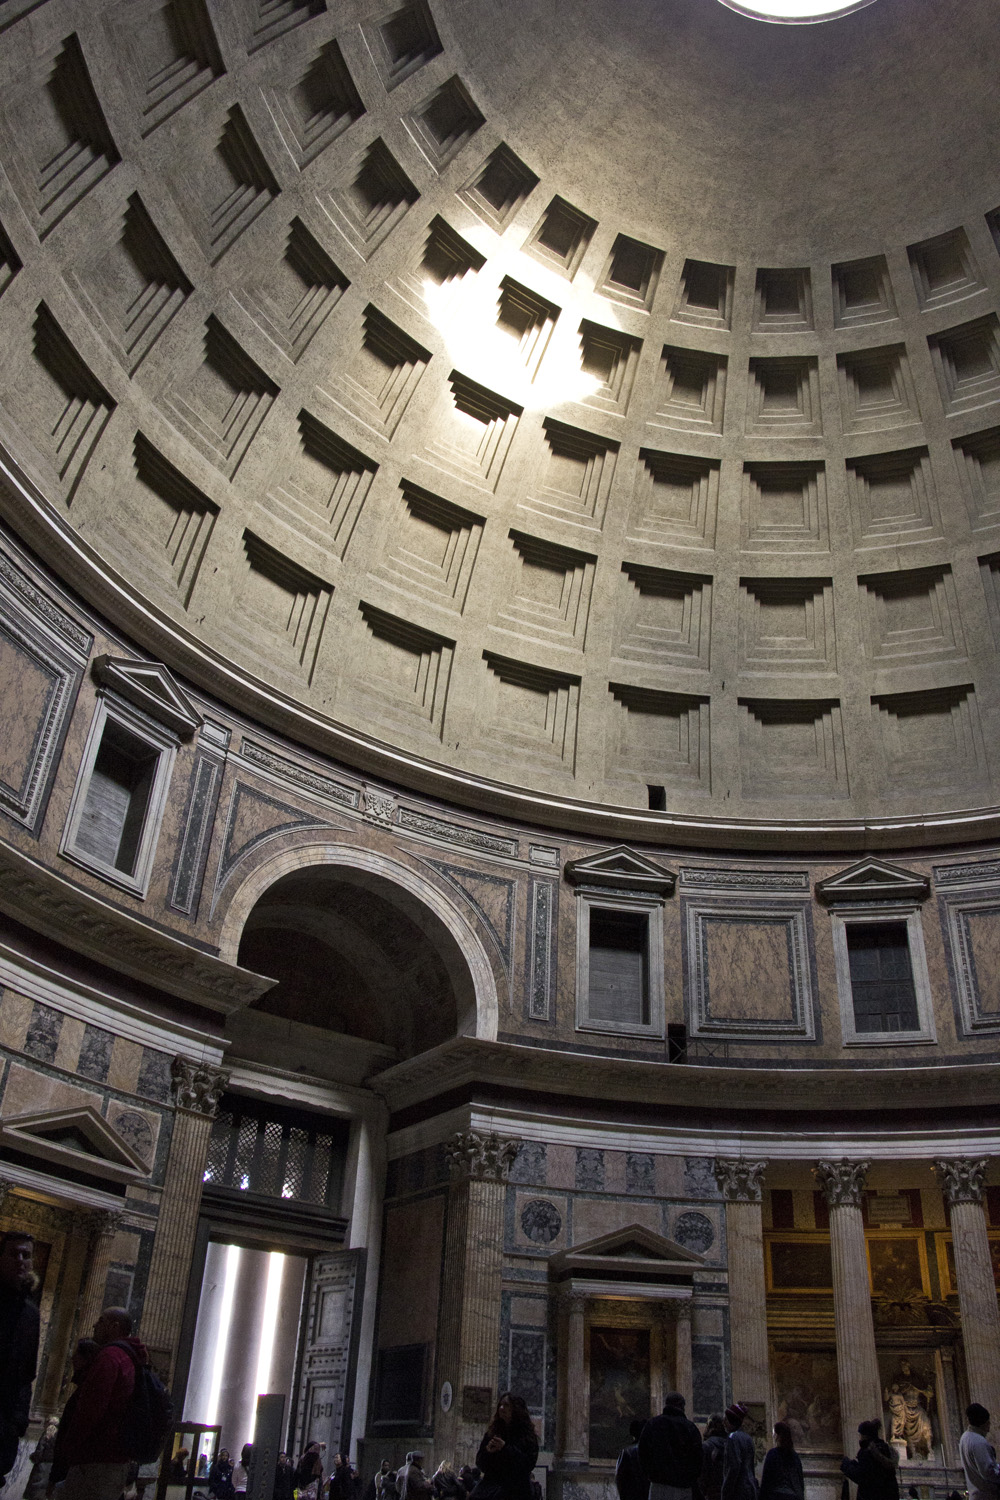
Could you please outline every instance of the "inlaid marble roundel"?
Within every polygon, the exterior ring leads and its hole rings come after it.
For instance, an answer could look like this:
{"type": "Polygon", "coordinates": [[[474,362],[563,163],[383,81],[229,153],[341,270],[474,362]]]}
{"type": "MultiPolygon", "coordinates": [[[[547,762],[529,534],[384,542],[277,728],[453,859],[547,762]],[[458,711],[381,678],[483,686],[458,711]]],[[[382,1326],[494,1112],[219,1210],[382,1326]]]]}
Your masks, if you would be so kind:
{"type": "Polygon", "coordinates": [[[524,1233],[532,1241],[539,1244],[549,1244],[557,1238],[562,1228],[562,1219],[555,1205],[547,1200],[535,1199],[529,1201],[524,1207],[521,1214],[521,1225],[524,1233]]]}
{"type": "Polygon", "coordinates": [[[704,1254],[714,1244],[715,1234],[711,1221],[703,1214],[696,1212],[688,1212],[681,1215],[676,1222],[673,1237],[676,1242],[685,1248],[704,1254]]]}

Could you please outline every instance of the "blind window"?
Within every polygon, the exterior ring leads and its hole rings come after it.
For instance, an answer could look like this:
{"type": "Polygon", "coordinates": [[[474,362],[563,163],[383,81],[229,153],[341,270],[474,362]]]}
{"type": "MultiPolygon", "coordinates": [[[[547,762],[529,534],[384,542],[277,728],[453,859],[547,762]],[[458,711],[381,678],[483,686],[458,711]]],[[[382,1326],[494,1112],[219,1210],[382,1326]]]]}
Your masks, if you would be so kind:
{"type": "Polygon", "coordinates": [[[648,919],[647,914],[604,909],[593,907],[590,911],[589,976],[588,1012],[591,1020],[649,1025],[648,947],[648,919]]]}
{"type": "Polygon", "coordinates": [[[855,1024],[857,1032],[878,1032],[917,1031],[920,1027],[909,947],[907,923],[848,924],[847,937],[855,1024]]]}

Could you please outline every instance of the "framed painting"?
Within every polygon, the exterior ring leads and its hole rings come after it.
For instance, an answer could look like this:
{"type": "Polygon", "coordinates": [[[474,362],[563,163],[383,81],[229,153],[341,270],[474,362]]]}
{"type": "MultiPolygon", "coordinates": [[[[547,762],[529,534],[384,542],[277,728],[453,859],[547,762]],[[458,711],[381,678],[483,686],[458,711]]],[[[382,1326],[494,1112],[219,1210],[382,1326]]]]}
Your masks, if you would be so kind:
{"type": "MultiPolygon", "coordinates": [[[[953,1238],[949,1231],[935,1235],[935,1249],[942,1296],[946,1297],[957,1293],[953,1238]]],[[[1000,1232],[989,1231],[988,1238],[995,1283],[1000,1291],[1000,1232]]]]}
{"type": "Polygon", "coordinates": [[[925,1237],[920,1230],[908,1232],[902,1231],[869,1231],[866,1237],[871,1295],[885,1297],[895,1301],[906,1301],[918,1296],[930,1297],[931,1291],[925,1237]]]}
{"type": "Polygon", "coordinates": [[[830,1295],[832,1291],[832,1263],[829,1236],[804,1232],[789,1232],[770,1236],[765,1241],[766,1288],[768,1292],[816,1293],[830,1295]]]}
{"type": "Polygon", "coordinates": [[[590,1362],[590,1396],[589,1455],[591,1459],[615,1459],[630,1440],[629,1427],[632,1420],[649,1418],[651,1414],[651,1387],[650,1330],[646,1328],[591,1325],[589,1332],[590,1362]]]}
{"type": "Polygon", "coordinates": [[[836,1354],[834,1348],[795,1349],[778,1347],[770,1350],[775,1403],[775,1419],[787,1422],[792,1431],[795,1447],[804,1452],[840,1453],[842,1447],[841,1420],[836,1354]]]}

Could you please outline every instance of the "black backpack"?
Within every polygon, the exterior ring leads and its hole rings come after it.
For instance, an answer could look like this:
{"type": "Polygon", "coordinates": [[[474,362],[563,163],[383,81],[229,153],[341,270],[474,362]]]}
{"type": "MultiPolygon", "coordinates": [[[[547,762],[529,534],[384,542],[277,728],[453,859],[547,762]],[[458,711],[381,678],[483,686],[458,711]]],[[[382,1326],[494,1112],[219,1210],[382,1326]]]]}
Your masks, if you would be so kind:
{"type": "Polygon", "coordinates": [[[110,1346],[122,1349],[131,1356],[134,1366],[135,1378],[133,1393],[122,1419],[120,1431],[122,1443],[130,1458],[140,1464],[151,1463],[160,1457],[173,1421],[174,1408],[169,1392],[149,1364],[141,1364],[135,1351],[127,1342],[119,1341],[110,1346]]]}

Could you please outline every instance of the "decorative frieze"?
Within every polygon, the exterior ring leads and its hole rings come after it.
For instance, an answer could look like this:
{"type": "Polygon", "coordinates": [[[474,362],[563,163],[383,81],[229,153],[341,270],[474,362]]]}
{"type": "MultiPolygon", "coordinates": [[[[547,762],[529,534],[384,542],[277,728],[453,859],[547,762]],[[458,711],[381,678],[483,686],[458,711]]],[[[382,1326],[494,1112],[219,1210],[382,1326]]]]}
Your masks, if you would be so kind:
{"type": "Polygon", "coordinates": [[[848,1207],[860,1209],[867,1173],[871,1165],[869,1160],[856,1161],[842,1160],[821,1160],[813,1167],[813,1172],[831,1208],[848,1207]]]}
{"type": "Polygon", "coordinates": [[[365,786],[362,795],[364,816],[371,822],[383,827],[391,827],[397,808],[397,802],[392,793],[373,786],[365,786]]]}
{"type": "Polygon", "coordinates": [[[210,1065],[197,1062],[179,1055],[172,1060],[171,1067],[172,1084],[177,1108],[214,1118],[221,1096],[229,1080],[229,1072],[210,1065]]]}
{"type": "Polygon", "coordinates": [[[476,1180],[505,1182],[521,1143],[515,1139],[504,1139],[494,1132],[486,1134],[470,1131],[457,1133],[445,1145],[445,1152],[452,1178],[468,1177],[476,1180]]]}
{"type": "Polygon", "coordinates": [[[957,1204],[967,1203],[979,1205],[983,1202],[984,1185],[988,1158],[969,1158],[935,1159],[933,1169],[940,1183],[945,1200],[950,1208],[957,1204]]]}
{"type": "Polygon", "coordinates": [[[716,1158],[714,1162],[714,1175],[725,1200],[729,1202],[760,1202],[762,1195],[762,1179],[768,1165],[767,1160],[716,1158]]]}

